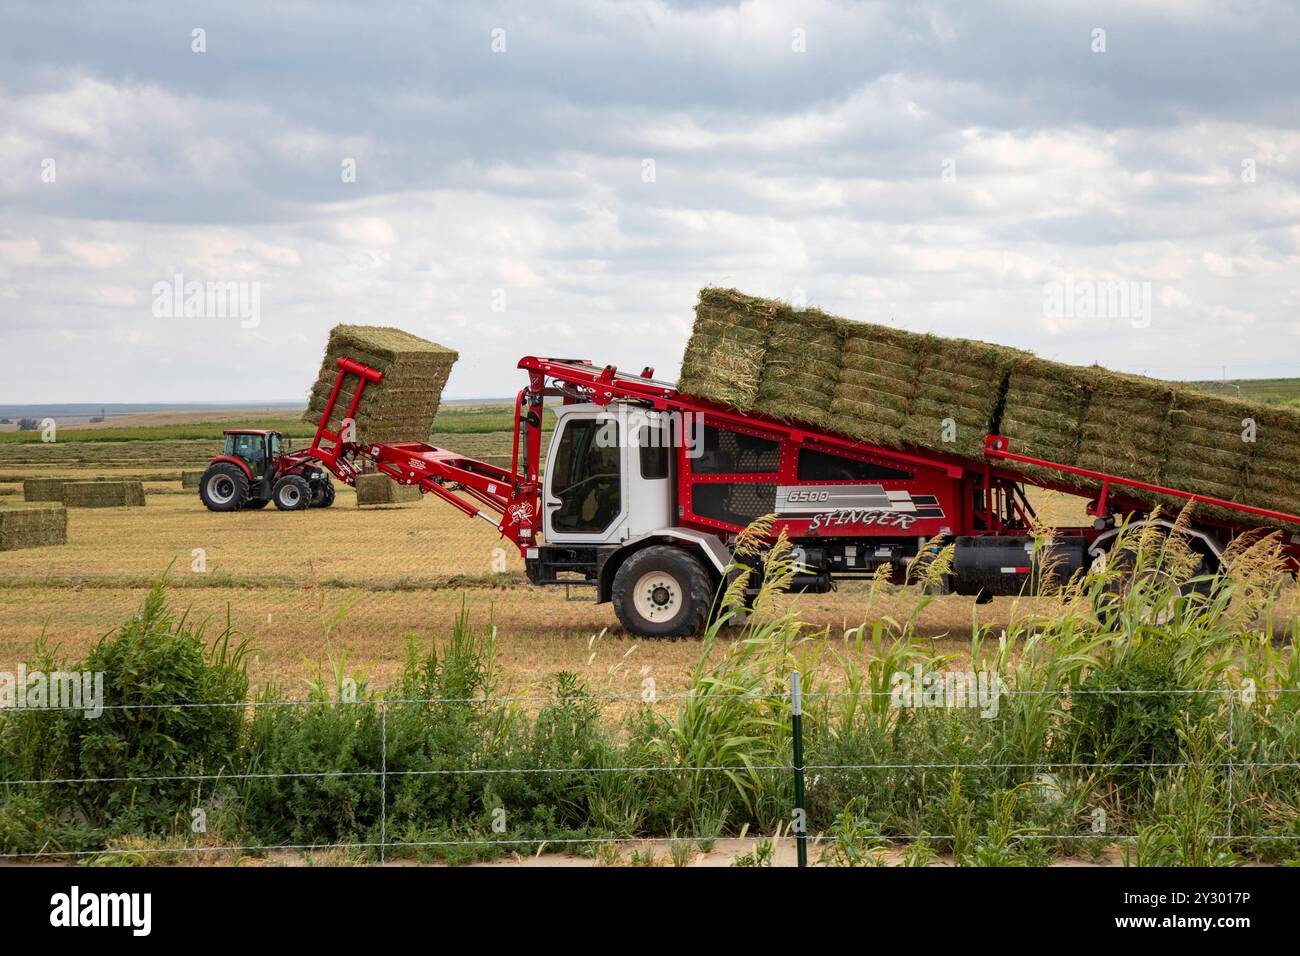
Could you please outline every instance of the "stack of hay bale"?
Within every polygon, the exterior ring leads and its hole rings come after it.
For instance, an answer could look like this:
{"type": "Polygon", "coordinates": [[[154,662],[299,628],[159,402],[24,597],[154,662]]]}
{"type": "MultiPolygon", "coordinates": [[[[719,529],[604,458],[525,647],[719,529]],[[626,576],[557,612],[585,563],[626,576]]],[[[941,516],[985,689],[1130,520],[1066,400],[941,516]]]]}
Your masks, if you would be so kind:
{"type": "Polygon", "coordinates": [[[811,308],[798,309],[781,302],[747,296],[729,289],[702,290],[694,330],[685,352],[679,388],[685,393],[789,421],[803,422],[873,443],[934,448],[970,457],[982,454],[983,440],[997,408],[1011,364],[1028,353],[967,340],[947,339],[841,319],[811,308]]]}
{"type": "Polygon", "coordinates": [[[363,474],[356,477],[354,484],[358,506],[385,504],[395,504],[419,500],[422,495],[418,486],[400,484],[384,474],[363,474]]]}
{"type": "Polygon", "coordinates": [[[201,470],[182,470],[180,480],[182,489],[198,489],[205,471],[201,470]]]}
{"type": "MultiPolygon", "coordinates": [[[[805,423],[871,443],[944,452],[980,462],[986,433],[1006,435],[1013,451],[1029,456],[1291,514],[1300,513],[1300,410],[1242,401],[1167,382],[1044,360],[1022,351],[978,342],[912,333],[889,327],[847,321],[819,311],[712,287],[701,292],[694,330],[684,356],[679,389],[687,394],[791,422],[805,423]]],[[[1185,500],[1124,487],[1124,496],[1178,510],[1185,500]]],[[[1045,469],[1039,477],[1093,492],[1096,482],[1045,469]]],[[[1198,505],[1198,513],[1214,514],[1216,509],[1198,505]]],[[[1014,466],[1032,475],[1034,467],[1014,466]]]]}
{"type": "Polygon", "coordinates": [[[145,505],[145,496],[142,482],[137,480],[101,480],[97,481],[65,481],[62,486],[62,502],[67,507],[120,507],[145,505]]]}
{"type": "MultiPolygon", "coordinates": [[[[395,328],[338,324],[330,333],[325,356],[316,382],[311,391],[304,420],[313,424],[319,422],[339,372],[338,359],[343,356],[384,373],[382,383],[367,383],[354,419],[358,441],[362,443],[388,443],[404,441],[425,441],[430,436],[442,393],[453,364],[458,357],[456,352],[395,328]]],[[[327,427],[337,433],[357,385],[357,377],[349,376],[344,383],[327,427]]]]}
{"type": "Polygon", "coordinates": [[[0,509],[0,551],[67,544],[67,513],[64,507],[45,507],[21,509],[0,509]]]}

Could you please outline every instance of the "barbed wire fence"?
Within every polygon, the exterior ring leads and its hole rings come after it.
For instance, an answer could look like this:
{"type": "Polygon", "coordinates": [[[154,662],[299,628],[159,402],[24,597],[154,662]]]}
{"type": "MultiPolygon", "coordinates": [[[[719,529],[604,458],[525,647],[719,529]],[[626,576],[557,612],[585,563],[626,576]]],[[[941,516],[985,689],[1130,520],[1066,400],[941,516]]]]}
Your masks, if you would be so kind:
{"type": "MultiPolygon", "coordinates": [[[[685,693],[645,695],[514,695],[462,697],[331,699],[289,699],[194,703],[104,704],[102,711],[168,711],[223,708],[250,711],[266,708],[329,707],[368,707],[378,709],[380,728],[379,766],[349,770],[245,772],[0,779],[2,788],[161,783],[216,783],[258,780],[371,778],[379,781],[379,839],[315,843],[113,847],[75,850],[56,848],[0,853],[0,860],[35,862],[105,857],[115,854],[239,854],[308,853],[345,850],[374,852],[381,866],[389,861],[389,851],[460,848],[532,849],[688,843],[727,838],[723,833],[710,838],[656,835],[533,838],[489,837],[460,840],[392,840],[388,834],[389,779],[408,777],[489,777],[495,775],[705,773],[790,774],[795,800],[789,809],[791,824],[782,838],[795,841],[799,866],[807,865],[806,847],[834,844],[841,838],[832,833],[809,833],[804,802],[807,775],[841,771],[877,772],[915,770],[975,771],[1174,770],[1194,767],[1227,769],[1225,831],[1206,834],[1207,839],[1221,843],[1240,840],[1300,842],[1300,833],[1245,834],[1233,832],[1236,773],[1242,770],[1300,770],[1300,760],[1268,761],[1238,759],[1235,727],[1238,709],[1251,704],[1255,695],[1300,694],[1300,688],[1108,689],[999,689],[998,695],[1068,697],[1096,695],[1181,697],[1220,696],[1227,702],[1226,745],[1222,758],[1206,761],[1086,761],[1042,760],[1019,762],[950,761],[942,762],[804,763],[802,721],[804,701],[825,698],[892,698],[894,691],[801,691],[799,671],[794,671],[789,689],[780,693],[685,693]],[[620,703],[656,706],[664,703],[713,699],[782,702],[790,709],[793,760],[789,763],[710,765],[476,767],[399,770],[389,768],[388,710],[400,706],[511,704],[620,703]]],[[[1134,842],[1139,834],[1104,832],[1017,832],[1015,840],[1134,842]]],[[[959,838],[955,833],[872,833],[869,839],[890,845],[922,841],[949,843],[959,838]]],[[[82,712],[82,706],[40,708],[41,712],[82,712]]]]}

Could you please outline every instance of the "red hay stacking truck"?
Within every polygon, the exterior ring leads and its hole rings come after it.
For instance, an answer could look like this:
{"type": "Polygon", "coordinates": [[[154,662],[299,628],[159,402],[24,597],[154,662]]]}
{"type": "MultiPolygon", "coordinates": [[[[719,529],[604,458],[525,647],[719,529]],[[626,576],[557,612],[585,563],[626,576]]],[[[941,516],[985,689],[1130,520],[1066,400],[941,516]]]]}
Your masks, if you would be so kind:
{"type": "Polygon", "coordinates": [[[1233,538],[1283,525],[1283,545],[1293,571],[1300,560],[1300,517],[1023,456],[1000,435],[987,435],[982,463],[940,453],[883,447],[681,395],[672,384],[656,380],[652,368],[633,375],[583,360],[525,357],[518,363],[529,379],[516,397],[513,460],[508,470],[425,443],[361,444],[326,428],[345,380],[358,379],[343,420],[351,420],[367,383],[382,382],[382,373],[345,358],[310,448],[300,453],[351,484],[363,458],[398,482],[415,486],[492,525],[521,550],[529,580],[536,585],[591,585],[599,602],[610,602],[626,630],[648,638],[694,634],[707,622],[717,591],[727,575],[737,534],[755,518],[775,514],[774,534],[784,529],[795,549],[795,590],[828,591],[837,578],[872,575],[886,563],[901,580],[909,565],[953,544],[953,561],[943,589],[985,600],[1058,583],[1107,554],[1127,514],[1131,525],[1173,525],[1132,495],[1137,489],[1213,505],[1230,513],[1231,520],[1207,517],[1191,526],[1190,538],[1206,573],[1216,570],[1233,538]],[[1031,534],[1033,511],[1024,491],[1029,485],[1087,497],[1091,526],[1060,529],[1049,547],[1035,550],[1031,534]],[[543,415],[554,414],[555,424],[544,467],[541,458],[543,415]],[[1090,479],[1100,491],[1087,493],[1053,475],[1090,479]]]}

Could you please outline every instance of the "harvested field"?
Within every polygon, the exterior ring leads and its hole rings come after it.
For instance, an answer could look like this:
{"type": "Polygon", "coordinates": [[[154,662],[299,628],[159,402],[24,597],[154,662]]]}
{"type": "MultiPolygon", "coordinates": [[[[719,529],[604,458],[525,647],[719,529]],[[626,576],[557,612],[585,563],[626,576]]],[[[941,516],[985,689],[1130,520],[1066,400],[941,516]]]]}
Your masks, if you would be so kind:
{"type": "MultiPolygon", "coordinates": [[[[644,673],[655,675],[664,691],[681,690],[700,651],[699,641],[643,641],[624,634],[608,606],[591,603],[588,589],[534,588],[526,583],[517,550],[503,542],[491,527],[434,502],[418,508],[355,508],[352,489],[340,485],[336,507],[321,511],[210,513],[188,494],[156,497],[145,513],[113,509],[68,510],[68,545],[41,551],[0,552],[0,670],[16,666],[43,631],[57,637],[64,653],[78,655],[138,608],[150,583],[166,571],[175,604],[196,618],[223,621],[228,610],[238,630],[253,639],[256,651],[252,666],[254,681],[281,680],[291,695],[301,693],[304,661],[318,662],[349,650],[349,662],[381,682],[396,675],[403,659],[405,634],[443,638],[463,604],[479,621],[490,615],[499,630],[504,680],[520,690],[558,670],[573,670],[609,692],[636,694],[644,673]],[[204,571],[196,570],[194,549],[205,555],[204,571]]],[[[967,598],[945,596],[923,611],[919,631],[957,654],[965,646],[973,611],[984,622],[1005,621],[1013,602],[1006,598],[978,608],[967,598]]],[[[867,612],[865,585],[848,581],[835,593],[797,597],[802,617],[817,628],[859,625],[867,612]]],[[[1035,503],[1061,524],[1079,521],[1077,499],[1046,496],[1035,503]]],[[[905,616],[917,596],[903,592],[874,611],[905,616]]]]}
{"type": "Polygon", "coordinates": [[[106,481],[83,481],[67,482],[62,484],[62,500],[65,507],[82,508],[126,507],[145,506],[145,497],[143,485],[140,481],[106,481]]]}
{"type": "Polygon", "coordinates": [[[355,481],[356,505],[361,506],[403,503],[421,500],[422,494],[417,486],[400,484],[385,474],[366,474],[357,476],[355,481]]]}
{"type": "MultiPolygon", "coordinates": [[[[1040,359],[1019,350],[968,340],[944,338],[851,321],[730,290],[706,288],[701,293],[679,385],[683,392],[787,421],[804,422],[868,442],[945,452],[982,462],[985,434],[1006,435],[1014,452],[1231,501],[1300,515],[1300,410],[1212,394],[1193,387],[1090,367],[1078,367],[1040,359]]],[[[1025,465],[1024,473],[1089,492],[1096,489],[1092,480],[1025,465]]],[[[1124,488],[1122,493],[1149,506],[1178,510],[1185,499],[1124,488]]],[[[1233,512],[1199,504],[1199,514],[1229,518],[1233,512]]]]}
{"type": "Polygon", "coordinates": [[[67,513],[64,507],[39,507],[19,509],[0,508],[0,551],[7,551],[67,544],[67,513]]]}
{"type": "MultiPolygon", "coordinates": [[[[357,437],[364,442],[420,441],[430,435],[443,390],[458,353],[395,328],[347,325],[338,325],[331,331],[324,360],[316,382],[311,391],[304,421],[314,424],[319,421],[338,375],[338,359],[345,356],[384,373],[383,382],[367,384],[355,416],[357,437]]],[[[339,395],[329,427],[337,432],[355,391],[357,379],[349,377],[339,395]]]]}

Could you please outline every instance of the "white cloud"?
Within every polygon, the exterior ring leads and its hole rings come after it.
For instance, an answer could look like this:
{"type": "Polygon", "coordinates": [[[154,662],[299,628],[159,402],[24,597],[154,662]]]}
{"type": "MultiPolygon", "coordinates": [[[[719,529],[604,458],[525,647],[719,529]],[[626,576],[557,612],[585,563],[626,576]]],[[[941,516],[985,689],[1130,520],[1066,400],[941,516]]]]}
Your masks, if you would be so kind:
{"type": "Polygon", "coordinates": [[[258,4],[227,4],[229,35],[247,38],[204,57],[166,54],[174,38],[129,6],[97,5],[75,17],[54,6],[41,8],[23,55],[0,52],[0,332],[8,349],[59,347],[57,368],[27,362],[8,378],[12,400],[143,399],[297,398],[315,372],[325,332],[340,320],[400,325],[462,351],[448,394],[464,397],[513,393],[520,354],[561,351],[675,375],[698,287],[715,282],[788,298],[799,287],[816,304],[852,317],[1036,348],[1057,358],[1186,376],[1288,373],[1299,353],[1300,141],[1293,115],[1300,84],[1297,14],[1283,3],[1259,2],[1230,15],[1215,5],[1106,1],[1095,12],[1113,25],[1107,58],[1091,58],[1076,15],[1027,0],[976,5],[919,4],[584,2],[543,10],[509,0],[486,7],[441,6],[419,14],[338,3],[304,35],[288,32],[258,4]],[[1067,278],[1153,282],[1156,305],[1149,330],[1054,326],[1042,317],[1042,283],[1067,278]],[[224,322],[156,321],[149,312],[151,285],[179,273],[196,280],[259,282],[264,322],[255,332],[224,322]],[[483,18],[509,24],[510,54],[493,60],[483,41],[483,18]],[[806,29],[808,53],[790,50],[792,28],[806,29]],[[57,159],[57,181],[40,181],[44,157],[57,159]],[[357,182],[341,181],[343,159],[357,159],[357,182]],[[655,181],[642,181],[645,157],[656,159],[655,181]],[[1254,161],[1255,182],[1242,181],[1242,159],[1254,161]]]}

